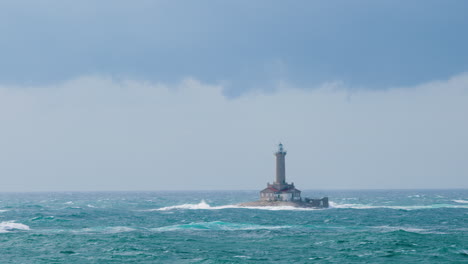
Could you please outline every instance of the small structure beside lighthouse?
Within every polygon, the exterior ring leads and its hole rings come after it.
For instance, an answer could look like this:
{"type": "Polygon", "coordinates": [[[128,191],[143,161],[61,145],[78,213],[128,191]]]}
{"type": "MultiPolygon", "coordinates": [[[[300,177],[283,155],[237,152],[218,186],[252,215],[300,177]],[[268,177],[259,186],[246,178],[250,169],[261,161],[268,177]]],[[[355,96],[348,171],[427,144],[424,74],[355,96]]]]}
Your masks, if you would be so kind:
{"type": "Polygon", "coordinates": [[[267,187],[260,192],[260,197],[259,201],[243,203],[239,206],[288,206],[310,208],[325,208],[329,207],[328,197],[318,198],[314,199],[308,198],[301,198],[301,191],[295,188],[294,183],[290,184],[286,182],[286,174],[285,157],[287,153],[282,143],[279,143],[277,152],[275,152],[276,160],[276,174],[275,181],[271,184],[267,182],[267,187]]]}
{"type": "Polygon", "coordinates": [[[260,200],[265,201],[301,201],[301,191],[295,188],[294,183],[288,184],[286,181],[285,158],[287,153],[284,149],[281,143],[278,146],[278,150],[275,154],[276,158],[276,176],[274,184],[267,183],[267,188],[266,188],[260,192],[260,200]]]}

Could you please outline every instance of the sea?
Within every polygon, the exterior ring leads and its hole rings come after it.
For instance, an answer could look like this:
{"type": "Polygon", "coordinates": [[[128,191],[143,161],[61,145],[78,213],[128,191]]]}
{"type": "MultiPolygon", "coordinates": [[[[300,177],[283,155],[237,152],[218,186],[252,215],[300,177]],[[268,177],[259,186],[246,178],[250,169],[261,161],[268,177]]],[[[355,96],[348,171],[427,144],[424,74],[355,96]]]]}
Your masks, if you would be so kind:
{"type": "Polygon", "coordinates": [[[235,204],[258,199],[258,191],[168,191],[146,192],[86,192],[0,193],[0,263],[341,263],[468,263],[468,190],[304,190],[302,195],[314,198],[328,196],[331,202],[328,209],[307,209],[284,207],[243,208],[235,204]]]}

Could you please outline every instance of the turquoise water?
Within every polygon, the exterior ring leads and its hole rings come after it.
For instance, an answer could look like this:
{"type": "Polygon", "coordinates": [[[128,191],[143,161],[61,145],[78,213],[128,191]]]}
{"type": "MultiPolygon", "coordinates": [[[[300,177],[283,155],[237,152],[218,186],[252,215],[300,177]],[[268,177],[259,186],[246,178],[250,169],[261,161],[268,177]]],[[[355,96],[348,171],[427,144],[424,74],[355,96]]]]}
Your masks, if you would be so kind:
{"type": "Polygon", "coordinates": [[[380,190],[376,191],[304,191],[304,195],[314,197],[329,195],[333,208],[326,209],[259,208],[239,208],[234,204],[257,199],[257,191],[196,192],[150,192],[4,193],[0,194],[0,263],[273,263],[468,263],[468,190],[380,190]]]}

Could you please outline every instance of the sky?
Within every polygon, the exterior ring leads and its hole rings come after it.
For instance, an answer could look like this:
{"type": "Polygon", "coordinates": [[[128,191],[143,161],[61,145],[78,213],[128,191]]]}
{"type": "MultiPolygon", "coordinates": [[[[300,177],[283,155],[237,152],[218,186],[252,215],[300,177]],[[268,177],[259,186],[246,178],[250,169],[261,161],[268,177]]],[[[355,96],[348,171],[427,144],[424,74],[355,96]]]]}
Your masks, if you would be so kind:
{"type": "Polygon", "coordinates": [[[376,1],[370,0],[338,1],[178,1],[0,0],[0,191],[225,190],[259,190],[274,180],[275,166],[274,152],[281,141],[289,152],[286,158],[286,181],[293,181],[299,189],[371,189],[468,188],[468,33],[468,2],[459,0],[435,1],[376,1]]]}

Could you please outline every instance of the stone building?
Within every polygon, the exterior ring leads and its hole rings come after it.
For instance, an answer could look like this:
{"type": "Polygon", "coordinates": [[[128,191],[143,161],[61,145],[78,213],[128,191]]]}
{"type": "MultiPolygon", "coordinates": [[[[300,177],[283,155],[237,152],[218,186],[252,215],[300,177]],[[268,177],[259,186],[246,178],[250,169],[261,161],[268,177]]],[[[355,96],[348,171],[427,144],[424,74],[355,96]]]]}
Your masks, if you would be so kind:
{"type": "Polygon", "coordinates": [[[286,182],[285,171],[285,157],[287,153],[284,149],[282,144],[280,143],[278,147],[278,151],[275,153],[276,159],[276,178],[273,184],[268,183],[266,188],[260,192],[260,200],[265,201],[301,201],[301,191],[295,188],[294,183],[289,184],[286,182]]]}

